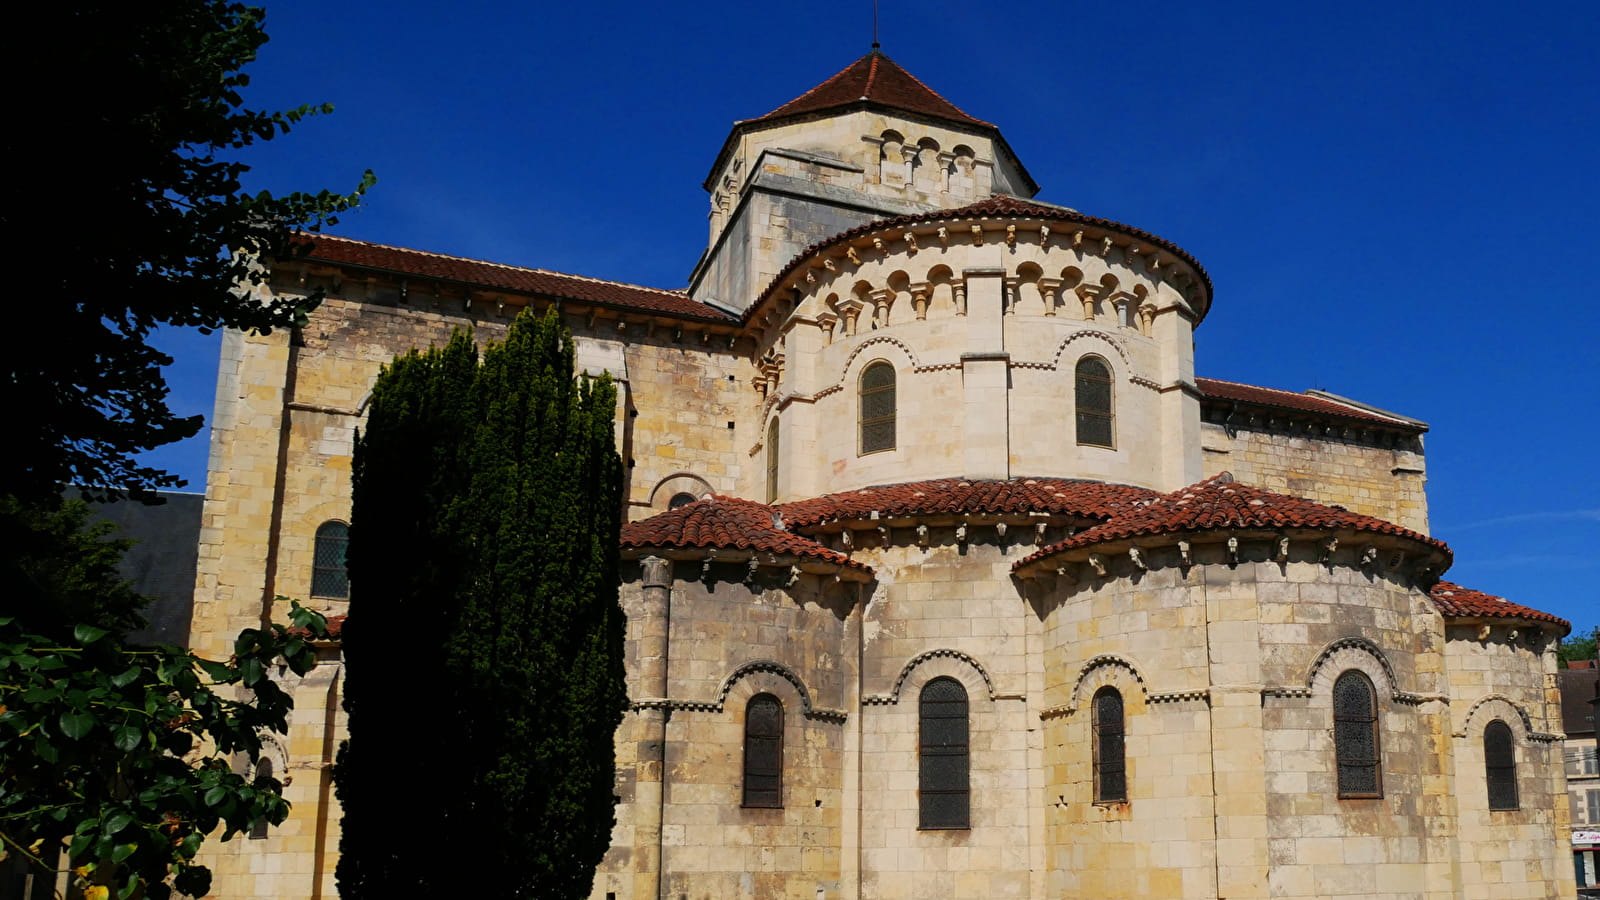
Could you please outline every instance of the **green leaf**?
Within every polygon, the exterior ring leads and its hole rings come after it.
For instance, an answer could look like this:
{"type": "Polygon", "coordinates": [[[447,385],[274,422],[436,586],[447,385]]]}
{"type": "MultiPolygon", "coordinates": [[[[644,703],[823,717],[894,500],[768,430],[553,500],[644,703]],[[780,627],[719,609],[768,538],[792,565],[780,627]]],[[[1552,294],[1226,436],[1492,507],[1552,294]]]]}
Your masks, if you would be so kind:
{"type": "Polygon", "coordinates": [[[137,851],[138,847],[137,843],[118,844],[114,849],[112,855],[113,862],[117,863],[121,863],[131,856],[137,851]]]}
{"type": "Polygon", "coordinates": [[[215,682],[230,682],[235,676],[235,670],[227,664],[210,660],[197,658],[197,662],[210,679],[215,682]]]}
{"type": "Polygon", "coordinates": [[[144,734],[143,729],[130,725],[125,725],[114,729],[113,734],[114,745],[123,752],[132,752],[139,746],[144,734]]]}
{"type": "Polygon", "coordinates": [[[138,678],[143,669],[141,666],[133,665],[123,672],[111,678],[111,683],[119,688],[125,687],[138,678]]]}
{"type": "Polygon", "coordinates": [[[263,678],[263,667],[260,660],[252,657],[242,660],[240,667],[242,683],[248,687],[253,686],[263,678]]]}
{"type": "Polygon", "coordinates": [[[74,636],[77,641],[84,645],[92,644],[110,634],[107,629],[87,624],[78,624],[74,630],[74,636]]]}
{"type": "Polygon", "coordinates": [[[74,740],[82,739],[93,730],[96,720],[92,714],[85,712],[67,712],[61,714],[59,721],[63,734],[74,740]]]}
{"type": "Polygon", "coordinates": [[[219,785],[208,790],[204,796],[204,802],[207,807],[216,807],[229,797],[229,792],[227,788],[219,785]]]}
{"type": "Polygon", "coordinates": [[[115,836],[133,822],[134,818],[132,814],[122,809],[118,809],[109,814],[104,820],[103,827],[103,833],[107,836],[115,836]]]}

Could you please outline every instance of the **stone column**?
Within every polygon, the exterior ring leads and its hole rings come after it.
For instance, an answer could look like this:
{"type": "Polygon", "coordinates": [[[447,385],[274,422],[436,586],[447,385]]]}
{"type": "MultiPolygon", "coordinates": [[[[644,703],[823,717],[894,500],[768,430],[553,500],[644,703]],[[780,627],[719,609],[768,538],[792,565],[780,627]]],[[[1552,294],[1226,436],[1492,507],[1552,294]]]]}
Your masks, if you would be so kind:
{"type": "Polygon", "coordinates": [[[635,793],[634,897],[640,900],[661,900],[664,881],[662,826],[664,808],[666,727],[670,712],[666,702],[670,627],[671,562],[657,557],[645,557],[641,562],[643,595],[638,652],[638,686],[641,696],[634,704],[639,717],[635,793]]]}
{"type": "Polygon", "coordinates": [[[1004,479],[1009,477],[1009,433],[1008,396],[1009,358],[1004,345],[1004,267],[964,269],[968,303],[968,350],[961,355],[965,412],[963,433],[964,467],[966,478],[1004,479]]]}

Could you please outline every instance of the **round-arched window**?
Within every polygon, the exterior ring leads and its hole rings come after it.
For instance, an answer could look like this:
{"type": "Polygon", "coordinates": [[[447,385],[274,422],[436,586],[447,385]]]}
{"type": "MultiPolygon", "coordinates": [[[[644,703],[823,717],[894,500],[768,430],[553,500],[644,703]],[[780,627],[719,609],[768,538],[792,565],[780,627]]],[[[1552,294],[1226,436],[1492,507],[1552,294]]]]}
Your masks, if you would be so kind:
{"type": "Polygon", "coordinates": [[[865,454],[894,449],[896,445],[896,371],[891,363],[881,360],[869,364],[860,375],[859,398],[860,454],[865,454]]]}

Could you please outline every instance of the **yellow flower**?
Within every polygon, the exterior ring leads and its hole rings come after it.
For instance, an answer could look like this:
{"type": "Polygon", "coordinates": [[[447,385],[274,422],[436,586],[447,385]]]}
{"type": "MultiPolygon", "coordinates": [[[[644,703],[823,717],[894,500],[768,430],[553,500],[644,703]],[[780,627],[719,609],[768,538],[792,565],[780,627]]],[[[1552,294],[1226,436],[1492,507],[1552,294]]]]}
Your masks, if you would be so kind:
{"type": "Polygon", "coordinates": [[[85,900],[107,900],[109,893],[108,887],[101,885],[95,885],[88,888],[84,891],[85,900]]]}

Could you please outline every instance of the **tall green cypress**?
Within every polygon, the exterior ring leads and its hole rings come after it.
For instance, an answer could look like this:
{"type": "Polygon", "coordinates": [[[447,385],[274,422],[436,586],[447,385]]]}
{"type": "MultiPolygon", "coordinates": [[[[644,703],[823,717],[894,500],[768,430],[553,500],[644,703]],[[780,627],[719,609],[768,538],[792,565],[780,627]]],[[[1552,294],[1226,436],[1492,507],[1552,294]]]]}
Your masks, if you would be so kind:
{"type": "Polygon", "coordinates": [[[478,363],[469,338],[458,334],[446,348],[399,358],[381,375],[357,450],[350,552],[352,614],[345,628],[350,739],[341,752],[337,776],[344,817],[338,879],[345,900],[401,896],[585,897],[609,841],[613,817],[613,737],[626,701],[622,665],[623,617],[617,602],[622,467],[612,442],[616,391],[609,379],[575,379],[573,341],[554,312],[540,319],[525,312],[478,363]],[[446,853],[419,854],[410,835],[420,828],[460,843],[446,853]]]}

